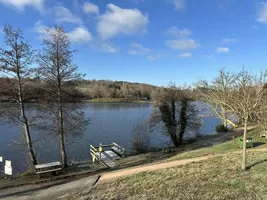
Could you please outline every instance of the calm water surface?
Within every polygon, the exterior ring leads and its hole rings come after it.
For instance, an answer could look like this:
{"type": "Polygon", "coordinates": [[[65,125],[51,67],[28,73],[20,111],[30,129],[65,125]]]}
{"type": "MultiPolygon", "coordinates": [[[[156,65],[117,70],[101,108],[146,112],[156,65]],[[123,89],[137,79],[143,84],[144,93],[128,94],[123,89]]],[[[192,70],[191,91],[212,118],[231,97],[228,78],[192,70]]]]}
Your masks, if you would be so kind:
{"type": "MultiPolygon", "coordinates": [[[[100,143],[107,144],[115,142],[126,148],[127,152],[131,152],[131,146],[130,141],[132,138],[133,125],[136,123],[138,119],[142,119],[147,120],[153,110],[153,106],[150,104],[126,103],[86,103],[83,107],[85,114],[91,120],[87,130],[83,133],[81,137],[68,141],[66,147],[69,162],[90,159],[89,150],[90,144],[97,145],[100,143]]],[[[19,128],[13,125],[6,125],[0,125],[0,155],[6,159],[12,160],[13,169],[17,173],[24,171],[27,166],[27,159],[25,159],[25,147],[21,144],[23,140],[19,128]]],[[[35,133],[33,135],[34,144],[39,162],[49,162],[57,160],[60,160],[59,147],[58,149],[59,143],[58,138],[54,136],[42,135],[35,133]]],[[[159,131],[155,131],[150,134],[150,142],[152,147],[162,147],[170,144],[169,138],[167,137],[159,131]]],[[[203,119],[203,124],[200,133],[203,134],[213,134],[216,126],[221,121],[215,118],[203,119]]],[[[0,171],[3,170],[1,165],[0,171]]],[[[0,106],[4,106],[4,104],[0,104],[0,106]]]]}

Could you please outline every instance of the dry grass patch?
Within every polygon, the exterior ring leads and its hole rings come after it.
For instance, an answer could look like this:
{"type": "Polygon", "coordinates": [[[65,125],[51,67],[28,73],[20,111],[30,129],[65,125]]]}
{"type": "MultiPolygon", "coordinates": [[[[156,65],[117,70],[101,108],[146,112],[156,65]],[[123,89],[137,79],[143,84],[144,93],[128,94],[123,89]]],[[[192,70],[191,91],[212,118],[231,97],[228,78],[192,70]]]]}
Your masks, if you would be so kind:
{"type": "Polygon", "coordinates": [[[73,194],[69,197],[72,199],[86,199],[95,200],[114,199],[114,200],[123,199],[137,200],[146,199],[211,199],[267,199],[267,172],[266,174],[267,164],[266,159],[267,153],[261,152],[248,154],[249,165],[254,165],[248,171],[244,172],[240,171],[241,165],[241,154],[234,153],[216,157],[216,158],[201,162],[154,172],[146,173],[140,173],[132,176],[108,183],[101,184],[88,191],[84,191],[83,193],[73,194]]]}

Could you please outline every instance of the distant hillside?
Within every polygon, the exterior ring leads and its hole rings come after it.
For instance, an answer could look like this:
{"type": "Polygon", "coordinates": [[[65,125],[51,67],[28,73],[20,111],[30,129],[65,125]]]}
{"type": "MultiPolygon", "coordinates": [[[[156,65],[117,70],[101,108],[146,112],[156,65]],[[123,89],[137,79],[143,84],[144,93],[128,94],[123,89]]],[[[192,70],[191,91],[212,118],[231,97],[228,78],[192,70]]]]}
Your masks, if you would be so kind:
{"type": "Polygon", "coordinates": [[[138,83],[134,83],[121,81],[99,80],[84,80],[79,83],[77,89],[89,99],[106,98],[118,98],[135,99],[139,99],[141,98],[150,100],[152,91],[157,87],[148,84],[138,83]]]}
{"type": "MultiPolygon", "coordinates": [[[[141,99],[145,100],[150,100],[152,91],[156,88],[156,86],[140,83],[134,83],[121,81],[99,80],[84,80],[76,82],[68,82],[67,84],[71,85],[75,85],[76,90],[74,89],[68,91],[69,96],[84,99],[114,98],[122,98],[130,100],[137,100],[141,99]]],[[[28,79],[25,83],[27,90],[24,91],[25,95],[25,99],[28,101],[37,101],[39,97],[46,94],[46,83],[38,79],[28,79]]],[[[16,89],[15,79],[7,78],[0,78],[0,101],[12,101],[16,95],[16,89]]]]}

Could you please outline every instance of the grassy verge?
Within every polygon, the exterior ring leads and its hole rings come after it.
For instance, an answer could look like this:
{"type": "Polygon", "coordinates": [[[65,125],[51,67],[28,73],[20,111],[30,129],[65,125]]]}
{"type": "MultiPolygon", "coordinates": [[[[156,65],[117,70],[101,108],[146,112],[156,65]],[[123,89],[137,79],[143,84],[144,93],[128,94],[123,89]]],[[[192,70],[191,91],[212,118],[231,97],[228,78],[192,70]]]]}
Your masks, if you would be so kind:
{"type": "Polygon", "coordinates": [[[71,194],[71,198],[78,199],[89,199],[93,200],[100,199],[102,200],[107,199],[169,199],[244,199],[267,199],[267,183],[265,180],[267,179],[267,175],[266,171],[267,165],[266,159],[267,153],[258,152],[256,153],[248,153],[248,165],[252,167],[246,172],[241,172],[241,154],[236,153],[218,156],[218,157],[205,161],[155,172],[144,173],[140,173],[133,176],[117,180],[109,183],[101,184],[93,188],[89,191],[85,191],[81,193],[71,194]]]}
{"type": "MultiPolygon", "coordinates": [[[[184,152],[185,153],[178,154],[170,158],[170,160],[174,160],[191,158],[208,155],[211,154],[218,154],[229,153],[240,150],[242,149],[239,146],[238,139],[236,138],[237,139],[232,139],[232,140],[217,144],[218,145],[213,145],[209,147],[201,148],[196,149],[196,150],[184,152]]],[[[262,130],[258,128],[254,129],[252,129],[248,132],[247,137],[252,137],[253,139],[254,147],[253,149],[263,148],[267,148],[267,139],[259,137],[259,132],[262,130]]],[[[205,138],[202,139],[203,143],[210,141],[208,137],[206,141],[205,138]]],[[[211,136],[212,140],[214,136],[211,136]]],[[[193,143],[192,145],[188,145],[190,146],[194,145],[193,143]]],[[[197,144],[195,144],[196,146],[197,148],[197,144]]]]}
{"type": "MultiPolygon", "coordinates": [[[[69,199],[105,199],[136,199],[140,200],[145,199],[235,199],[267,199],[267,182],[265,181],[267,177],[266,169],[267,167],[266,152],[248,152],[248,159],[247,164],[249,168],[246,172],[241,171],[241,161],[242,157],[241,153],[236,153],[241,150],[236,139],[212,146],[199,149],[178,154],[168,159],[173,160],[189,158],[211,154],[218,154],[215,158],[209,160],[164,170],[156,172],[140,173],[133,176],[98,185],[90,190],[84,191],[80,193],[69,194],[69,199]]],[[[247,135],[253,137],[254,144],[256,144],[256,149],[266,148],[266,138],[260,138],[258,134],[261,129],[252,129],[247,135]]],[[[147,160],[148,154],[143,154],[139,159],[147,160]]],[[[188,149],[197,147],[196,143],[185,147],[188,149]]],[[[214,136],[202,141],[205,142],[214,139],[214,136]]]]}
{"type": "Polygon", "coordinates": [[[58,182],[66,180],[70,180],[69,181],[86,176],[92,175],[100,172],[106,170],[106,167],[98,163],[91,164],[93,163],[89,162],[82,162],[84,163],[79,163],[69,167],[63,171],[58,175],[55,176],[51,173],[43,174],[39,179],[38,176],[33,172],[27,172],[19,175],[11,179],[8,177],[0,177],[0,190],[8,188],[21,186],[26,185],[34,185],[46,183],[58,182]]]}

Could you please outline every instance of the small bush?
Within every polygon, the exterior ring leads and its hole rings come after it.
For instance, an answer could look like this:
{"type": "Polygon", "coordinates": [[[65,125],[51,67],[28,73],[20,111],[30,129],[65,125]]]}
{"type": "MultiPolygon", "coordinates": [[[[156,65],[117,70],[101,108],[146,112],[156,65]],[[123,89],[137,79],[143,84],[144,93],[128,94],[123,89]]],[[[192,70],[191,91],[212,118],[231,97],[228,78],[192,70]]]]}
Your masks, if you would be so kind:
{"type": "Polygon", "coordinates": [[[221,124],[217,126],[216,127],[216,132],[219,133],[224,132],[228,132],[228,128],[222,124],[221,124]]]}
{"type": "Polygon", "coordinates": [[[134,124],[132,136],[131,144],[133,152],[137,154],[144,153],[146,153],[149,149],[150,144],[149,139],[149,131],[147,123],[144,119],[137,119],[136,123],[134,124]]]}

